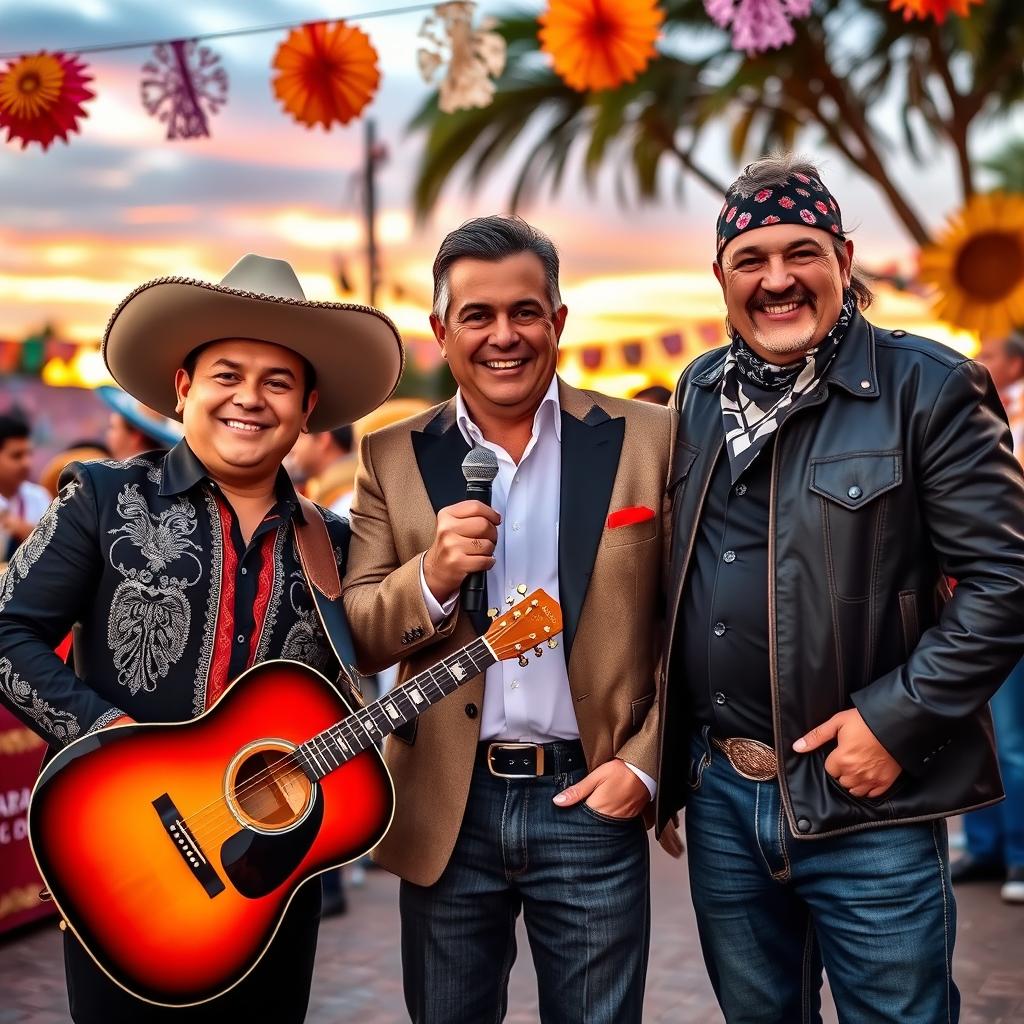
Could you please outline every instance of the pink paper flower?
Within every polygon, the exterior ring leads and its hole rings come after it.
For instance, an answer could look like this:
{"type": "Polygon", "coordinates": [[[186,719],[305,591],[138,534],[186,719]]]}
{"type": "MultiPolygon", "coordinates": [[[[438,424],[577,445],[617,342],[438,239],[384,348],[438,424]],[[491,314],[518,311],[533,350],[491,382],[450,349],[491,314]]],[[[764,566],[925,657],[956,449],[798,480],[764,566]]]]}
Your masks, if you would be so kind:
{"type": "Polygon", "coordinates": [[[813,0],[704,0],[705,9],[709,17],[722,28],[732,27],[732,44],[734,49],[753,54],[782,47],[793,42],[796,37],[790,22],[794,18],[804,18],[810,14],[813,0]]]}

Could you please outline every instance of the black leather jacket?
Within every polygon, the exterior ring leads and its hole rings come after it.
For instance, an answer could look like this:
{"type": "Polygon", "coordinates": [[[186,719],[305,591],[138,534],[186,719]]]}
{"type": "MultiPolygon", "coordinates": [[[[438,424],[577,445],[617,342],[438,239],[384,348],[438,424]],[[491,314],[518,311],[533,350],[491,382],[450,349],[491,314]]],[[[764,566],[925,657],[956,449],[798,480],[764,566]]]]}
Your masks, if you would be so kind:
{"type": "MultiPolygon", "coordinates": [[[[833,364],[809,404],[783,423],[775,440],[772,472],[768,594],[773,722],[784,806],[792,835],[807,839],[879,825],[938,818],[999,800],[1002,793],[987,702],[1024,651],[1024,486],[1003,411],[989,376],[981,366],[930,340],[875,328],[857,314],[833,364]],[[876,800],[851,797],[823,769],[831,745],[805,756],[792,752],[792,743],[806,731],[853,705],[904,771],[886,794],[876,800]],[[958,581],[951,597],[947,578],[958,581]]],[[[724,437],[719,394],[726,349],[702,355],[684,372],[675,396],[681,418],[670,485],[674,506],[668,625],[674,626],[707,485],[724,437]]],[[[685,693],[666,682],[679,676],[671,637],[660,699],[662,732],[657,829],[686,801],[691,722],[685,693]]]]}

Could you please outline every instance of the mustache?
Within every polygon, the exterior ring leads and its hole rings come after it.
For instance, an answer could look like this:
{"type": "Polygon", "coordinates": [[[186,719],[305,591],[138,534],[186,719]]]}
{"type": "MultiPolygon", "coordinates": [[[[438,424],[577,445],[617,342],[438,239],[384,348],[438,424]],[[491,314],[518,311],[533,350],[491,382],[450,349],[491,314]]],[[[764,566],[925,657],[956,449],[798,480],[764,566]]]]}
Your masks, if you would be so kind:
{"type": "Polygon", "coordinates": [[[815,300],[813,294],[799,286],[794,286],[781,293],[771,293],[760,290],[748,301],[748,309],[763,311],[766,305],[777,305],[792,302],[805,302],[815,309],[815,300]]]}

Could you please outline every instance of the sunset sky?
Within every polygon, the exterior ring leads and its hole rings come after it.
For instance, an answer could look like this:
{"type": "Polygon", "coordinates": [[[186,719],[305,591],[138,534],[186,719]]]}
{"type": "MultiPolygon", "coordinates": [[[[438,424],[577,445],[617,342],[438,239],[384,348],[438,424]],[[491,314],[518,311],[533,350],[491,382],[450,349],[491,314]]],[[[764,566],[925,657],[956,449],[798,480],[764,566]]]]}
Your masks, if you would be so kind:
{"type": "MultiPolygon", "coordinates": [[[[361,159],[363,125],[312,131],[291,121],[272,96],[270,62],[284,31],[213,41],[232,82],[228,106],[212,119],[212,139],[167,142],[162,127],[139,104],[139,76],[149,49],[87,55],[96,95],[80,133],[48,150],[0,146],[0,338],[18,338],[49,320],[72,339],[97,341],[112,307],[139,282],[168,273],[217,280],[242,253],[253,251],[290,260],[311,298],[339,298],[334,269],[343,260],[363,300],[361,203],[355,181],[361,159]]],[[[688,183],[683,201],[623,210],[604,186],[592,197],[571,173],[566,188],[521,212],[552,236],[562,252],[563,293],[571,311],[563,343],[569,348],[609,339],[650,338],[702,322],[720,322],[724,310],[709,268],[713,225],[721,200],[694,180],[688,183]]],[[[422,139],[407,133],[409,120],[430,92],[416,71],[415,54],[423,12],[359,21],[379,51],[384,82],[369,111],[390,154],[379,176],[381,237],[386,285],[378,301],[408,336],[425,336],[432,255],[445,232],[469,216],[504,210],[510,185],[501,175],[474,197],[456,182],[426,225],[413,223],[408,200],[422,139]]],[[[0,50],[6,53],[163,38],[307,19],[342,17],[392,6],[387,0],[267,0],[161,3],[129,0],[4,0],[0,14],[0,50]]],[[[822,161],[824,175],[843,207],[860,255],[868,265],[913,265],[914,248],[870,184],[830,153],[822,161]]],[[[913,175],[912,195],[925,222],[936,226],[957,203],[952,164],[941,152],[923,169],[894,165],[899,175],[913,175]]],[[[874,317],[880,322],[919,330],[931,326],[925,305],[909,296],[885,296],[874,317]]],[[[728,180],[736,170],[726,156],[723,134],[708,134],[701,158],[728,180]]],[[[482,13],[499,14],[509,4],[488,0],[482,13]]],[[[814,136],[808,133],[800,148],[814,156],[814,136]]]]}

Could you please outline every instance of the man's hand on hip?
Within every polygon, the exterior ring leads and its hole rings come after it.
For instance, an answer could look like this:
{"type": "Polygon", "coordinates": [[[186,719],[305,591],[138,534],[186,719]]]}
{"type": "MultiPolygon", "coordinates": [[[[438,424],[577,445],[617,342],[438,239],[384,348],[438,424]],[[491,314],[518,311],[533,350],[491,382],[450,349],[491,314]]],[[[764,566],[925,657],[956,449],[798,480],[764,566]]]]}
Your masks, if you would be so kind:
{"type": "Polygon", "coordinates": [[[497,539],[497,527],[501,521],[500,515],[491,507],[475,500],[467,500],[441,509],[438,514],[434,541],[426,552],[423,563],[424,579],[429,590],[441,605],[448,600],[458,589],[467,575],[474,572],[487,572],[495,563],[493,555],[497,539]]]}
{"type": "Polygon", "coordinates": [[[617,818],[632,818],[641,813],[650,800],[650,793],[642,780],[619,759],[612,759],[593,770],[578,783],[557,794],[553,799],[558,806],[567,807],[583,801],[593,810],[604,815],[617,818]]]}
{"type": "Polygon", "coordinates": [[[892,785],[902,770],[899,764],[885,749],[870,730],[857,709],[850,709],[837,714],[796,741],[792,747],[799,753],[808,753],[835,739],[838,745],[825,760],[824,769],[855,797],[875,798],[883,795],[892,785]]]}

